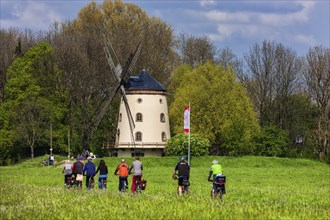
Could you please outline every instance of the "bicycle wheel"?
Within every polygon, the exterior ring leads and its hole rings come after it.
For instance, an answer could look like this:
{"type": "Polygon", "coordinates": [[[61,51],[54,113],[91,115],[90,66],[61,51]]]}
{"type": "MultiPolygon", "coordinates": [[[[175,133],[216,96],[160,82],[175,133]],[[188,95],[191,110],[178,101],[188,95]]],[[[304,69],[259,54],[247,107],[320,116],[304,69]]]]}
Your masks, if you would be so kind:
{"type": "Polygon", "coordinates": [[[101,188],[104,190],[106,190],[106,179],[102,179],[101,184],[101,188]]]}
{"type": "Polygon", "coordinates": [[[217,191],[220,202],[223,202],[223,195],[222,188],[221,190],[219,186],[217,190],[218,192],[217,191]]]}
{"type": "Polygon", "coordinates": [[[121,182],[121,190],[119,191],[123,192],[126,192],[126,182],[127,181],[123,180],[121,182]]]}
{"type": "Polygon", "coordinates": [[[138,180],[136,180],[135,187],[135,192],[137,193],[141,193],[141,188],[140,181],[138,180]]]}

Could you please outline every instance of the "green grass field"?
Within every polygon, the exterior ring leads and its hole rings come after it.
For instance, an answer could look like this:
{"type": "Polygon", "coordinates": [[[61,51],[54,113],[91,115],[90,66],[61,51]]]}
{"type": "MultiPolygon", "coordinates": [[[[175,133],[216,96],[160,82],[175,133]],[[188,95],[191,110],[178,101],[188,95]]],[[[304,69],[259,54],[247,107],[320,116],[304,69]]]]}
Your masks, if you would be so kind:
{"type": "MultiPolygon", "coordinates": [[[[87,190],[83,184],[83,190],[68,190],[64,188],[63,176],[61,172],[60,161],[66,158],[56,157],[57,162],[55,167],[45,167],[40,164],[44,156],[12,166],[6,167],[0,167],[1,198],[0,203],[0,219],[131,219],[135,218],[144,219],[321,219],[330,220],[330,166],[316,161],[297,159],[257,157],[197,157],[191,159],[191,190],[189,196],[176,197],[176,188],[177,182],[171,178],[174,166],[178,159],[177,157],[154,158],[142,158],[144,169],[144,178],[148,181],[146,190],[140,195],[133,195],[129,192],[123,193],[117,193],[118,176],[112,175],[121,158],[104,158],[109,169],[108,188],[105,192],[98,189],[87,190]],[[225,203],[220,206],[210,199],[211,183],[207,182],[209,167],[214,158],[218,159],[224,167],[224,172],[227,177],[226,189],[227,193],[224,197],[225,203]]],[[[126,158],[130,165],[134,158],[126,158]]],[[[93,161],[98,165],[99,159],[93,161]]],[[[131,177],[129,177],[129,186],[131,183],[131,177]]]]}

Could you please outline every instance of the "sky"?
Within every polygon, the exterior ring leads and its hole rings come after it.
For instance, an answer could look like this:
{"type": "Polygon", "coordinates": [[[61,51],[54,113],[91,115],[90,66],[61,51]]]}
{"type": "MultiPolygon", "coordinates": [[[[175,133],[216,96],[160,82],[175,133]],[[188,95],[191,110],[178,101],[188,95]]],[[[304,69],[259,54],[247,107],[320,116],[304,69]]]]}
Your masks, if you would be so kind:
{"type": "MultiPolygon", "coordinates": [[[[127,2],[136,4],[150,16],[155,16],[161,19],[171,26],[176,34],[184,33],[198,37],[207,36],[213,41],[217,49],[226,48],[230,48],[240,59],[246,54],[255,43],[260,44],[265,40],[281,43],[287,47],[296,51],[298,56],[304,56],[309,48],[321,45],[330,48],[330,0],[303,0],[299,1],[273,0],[192,0],[127,0],[127,2]]],[[[22,29],[28,28],[34,31],[47,31],[53,22],[60,21],[72,20],[77,17],[78,12],[91,1],[89,0],[0,0],[0,29],[7,29],[11,27],[16,27],[22,29]]]]}

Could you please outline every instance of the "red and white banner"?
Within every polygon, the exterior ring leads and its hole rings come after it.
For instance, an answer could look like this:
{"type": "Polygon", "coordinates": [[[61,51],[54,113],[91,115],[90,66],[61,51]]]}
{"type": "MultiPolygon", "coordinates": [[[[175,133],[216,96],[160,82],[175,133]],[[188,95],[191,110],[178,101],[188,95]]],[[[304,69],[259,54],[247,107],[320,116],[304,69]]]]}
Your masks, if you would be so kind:
{"type": "Polygon", "coordinates": [[[190,106],[186,106],[188,107],[185,107],[184,114],[184,133],[189,133],[190,131],[190,106]]]}

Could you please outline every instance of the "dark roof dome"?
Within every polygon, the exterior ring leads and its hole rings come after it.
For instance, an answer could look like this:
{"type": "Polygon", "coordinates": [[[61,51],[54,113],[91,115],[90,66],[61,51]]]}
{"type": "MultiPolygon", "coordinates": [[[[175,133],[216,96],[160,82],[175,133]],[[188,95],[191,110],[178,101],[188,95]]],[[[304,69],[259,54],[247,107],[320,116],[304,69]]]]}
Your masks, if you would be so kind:
{"type": "Polygon", "coordinates": [[[145,90],[162,91],[166,91],[166,90],[161,83],[160,83],[152,77],[149,73],[144,70],[141,72],[136,76],[131,76],[128,80],[126,84],[124,86],[126,90],[145,90]]]}

